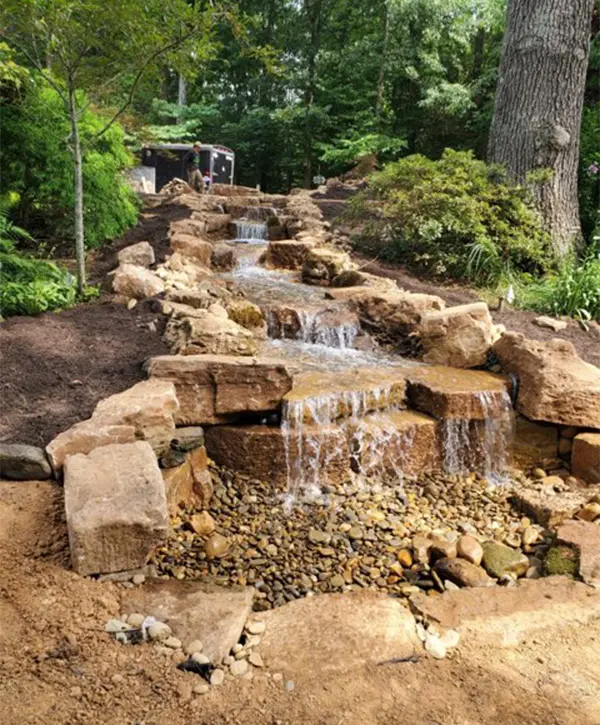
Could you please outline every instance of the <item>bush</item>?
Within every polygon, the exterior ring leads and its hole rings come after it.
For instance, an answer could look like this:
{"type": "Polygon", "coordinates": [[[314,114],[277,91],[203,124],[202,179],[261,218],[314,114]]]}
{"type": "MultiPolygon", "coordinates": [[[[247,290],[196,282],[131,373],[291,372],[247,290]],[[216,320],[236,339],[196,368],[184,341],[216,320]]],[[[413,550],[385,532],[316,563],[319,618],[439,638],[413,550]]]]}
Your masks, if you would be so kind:
{"type": "Polygon", "coordinates": [[[475,159],[471,152],[460,152],[446,149],[440,160],[434,161],[417,154],[389,164],[369,179],[369,191],[355,198],[351,215],[356,218],[366,214],[372,217],[357,239],[357,245],[362,251],[436,275],[469,280],[478,284],[495,286],[523,275],[537,275],[550,267],[550,239],[543,229],[541,217],[534,207],[530,189],[509,183],[502,168],[475,159]]]}
{"type": "Polygon", "coordinates": [[[8,204],[3,201],[0,205],[0,314],[4,316],[24,314],[29,315],[72,305],[76,298],[76,290],[75,279],[67,272],[50,262],[19,254],[15,247],[15,240],[31,239],[27,232],[12,224],[8,217],[8,204]]]}
{"type": "MultiPolygon", "coordinates": [[[[16,212],[21,225],[35,230],[37,238],[46,238],[54,242],[73,239],[74,212],[73,163],[65,142],[69,135],[69,125],[62,102],[56,91],[37,78],[27,84],[23,93],[3,106],[2,143],[0,150],[0,163],[3,170],[0,193],[10,190],[18,193],[20,200],[16,212]]],[[[122,171],[131,164],[131,158],[123,143],[124,135],[119,125],[115,124],[102,136],[94,141],[94,137],[106,120],[88,107],[80,121],[80,131],[83,145],[89,149],[84,153],[83,168],[85,239],[87,247],[98,247],[104,240],[116,237],[137,220],[137,198],[123,177],[122,171]]]]}

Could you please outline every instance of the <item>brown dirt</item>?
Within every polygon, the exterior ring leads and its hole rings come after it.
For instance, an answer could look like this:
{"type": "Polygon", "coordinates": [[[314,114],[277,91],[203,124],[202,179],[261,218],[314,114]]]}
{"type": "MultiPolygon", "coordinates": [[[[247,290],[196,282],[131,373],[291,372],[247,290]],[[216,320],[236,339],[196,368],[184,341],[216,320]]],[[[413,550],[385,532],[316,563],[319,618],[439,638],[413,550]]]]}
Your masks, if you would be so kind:
{"type": "Polygon", "coordinates": [[[351,668],[328,676],[308,669],[297,679],[292,693],[259,673],[252,681],[230,681],[207,695],[190,699],[189,689],[201,680],[195,675],[178,671],[173,663],[147,645],[122,646],[102,631],[106,620],[120,613],[121,586],[82,578],[67,569],[67,539],[62,513],[62,488],[52,483],[4,483],[0,483],[0,564],[3,574],[0,590],[0,716],[1,725],[201,725],[534,725],[598,725],[600,721],[600,622],[538,630],[517,647],[504,648],[465,639],[452,659],[435,661],[423,656],[418,662],[351,668]]]}
{"type": "Polygon", "coordinates": [[[13,317],[0,324],[0,386],[1,394],[0,441],[44,446],[59,432],[88,417],[99,400],[128,388],[145,377],[141,366],[147,357],[169,352],[161,338],[165,320],[151,301],[140,303],[132,310],[109,300],[103,300],[56,313],[48,313],[34,317],[13,317]]]}
{"type": "MultiPolygon", "coordinates": [[[[507,330],[523,333],[528,338],[546,341],[555,338],[567,339],[574,345],[581,358],[600,367],[600,338],[597,328],[586,331],[574,320],[568,320],[568,325],[566,329],[557,333],[537,326],[533,322],[539,315],[538,313],[512,309],[505,309],[501,311],[491,311],[494,322],[505,326],[507,330]]],[[[417,277],[398,266],[367,259],[359,255],[352,255],[356,262],[367,272],[394,279],[402,289],[412,292],[438,295],[449,305],[459,305],[477,301],[483,299],[476,291],[457,284],[442,285],[437,282],[417,277]]]]}

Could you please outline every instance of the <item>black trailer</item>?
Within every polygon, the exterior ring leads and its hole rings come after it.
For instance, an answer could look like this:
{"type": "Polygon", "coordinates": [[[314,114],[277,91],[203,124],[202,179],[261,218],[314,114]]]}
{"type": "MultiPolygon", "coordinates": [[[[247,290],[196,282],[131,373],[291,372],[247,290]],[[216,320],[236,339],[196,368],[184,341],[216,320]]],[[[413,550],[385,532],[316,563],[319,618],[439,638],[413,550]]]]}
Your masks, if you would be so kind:
{"type": "MultiPolygon", "coordinates": [[[[166,184],[174,178],[187,179],[187,171],[185,167],[185,158],[192,148],[191,144],[165,144],[148,145],[142,149],[142,165],[155,168],[155,193],[159,192],[166,184]]],[[[208,145],[202,144],[200,152],[201,162],[200,170],[204,176],[207,171],[211,176],[213,183],[233,184],[235,160],[235,154],[231,149],[218,145],[208,145]]]]}

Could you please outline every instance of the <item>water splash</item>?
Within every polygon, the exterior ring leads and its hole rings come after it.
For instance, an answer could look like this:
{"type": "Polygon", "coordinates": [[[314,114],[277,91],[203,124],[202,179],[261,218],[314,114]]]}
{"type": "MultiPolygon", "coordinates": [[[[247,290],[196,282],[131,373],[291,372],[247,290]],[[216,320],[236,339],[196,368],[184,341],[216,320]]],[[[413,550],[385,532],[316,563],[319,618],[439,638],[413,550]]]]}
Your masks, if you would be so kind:
{"type": "Polygon", "coordinates": [[[235,242],[252,243],[264,243],[267,239],[267,225],[263,222],[250,221],[246,219],[240,219],[235,221],[236,233],[235,242]]]}
{"type": "Polygon", "coordinates": [[[357,336],[360,330],[357,322],[351,321],[336,323],[335,319],[333,323],[329,322],[327,312],[303,310],[293,310],[291,315],[293,319],[290,324],[286,324],[283,316],[270,309],[267,316],[269,337],[277,339],[283,339],[288,338],[295,339],[307,344],[321,345],[329,348],[348,349],[353,348],[357,336]]]}

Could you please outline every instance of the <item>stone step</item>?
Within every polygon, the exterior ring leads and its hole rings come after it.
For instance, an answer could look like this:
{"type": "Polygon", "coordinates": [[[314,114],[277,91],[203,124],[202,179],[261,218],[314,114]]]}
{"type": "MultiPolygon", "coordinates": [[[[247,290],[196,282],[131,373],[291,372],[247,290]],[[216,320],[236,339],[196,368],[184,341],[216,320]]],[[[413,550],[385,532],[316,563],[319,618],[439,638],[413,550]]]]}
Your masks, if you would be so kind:
{"type": "Polygon", "coordinates": [[[440,443],[437,430],[438,422],[429,416],[410,410],[387,411],[368,414],[360,421],[349,423],[350,439],[350,448],[359,470],[366,475],[383,472],[412,475],[439,469],[442,462],[440,443]]]}
{"type": "Polygon", "coordinates": [[[235,426],[231,425],[220,425],[205,428],[206,449],[210,458],[220,465],[264,481],[272,481],[275,488],[284,491],[289,486],[306,484],[341,483],[350,475],[350,455],[345,432],[338,426],[319,427],[315,426],[305,426],[302,431],[286,431],[281,428],[262,425],[235,426]]]}
{"type": "Polygon", "coordinates": [[[439,366],[408,369],[406,373],[406,395],[410,407],[439,419],[483,420],[491,418],[501,418],[512,412],[509,395],[511,382],[501,376],[483,371],[465,370],[439,366]]]}
{"type": "Polygon", "coordinates": [[[392,408],[405,407],[406,376],[411,367],[390,367],[388,368],[358,368],[344,372],[307,371],[295,376],[292,390],[284,396],[282,412],[285,424],[295,427],[305,424],[327,425],[345,418],[359,418],[370,412],[392,408]]]}

